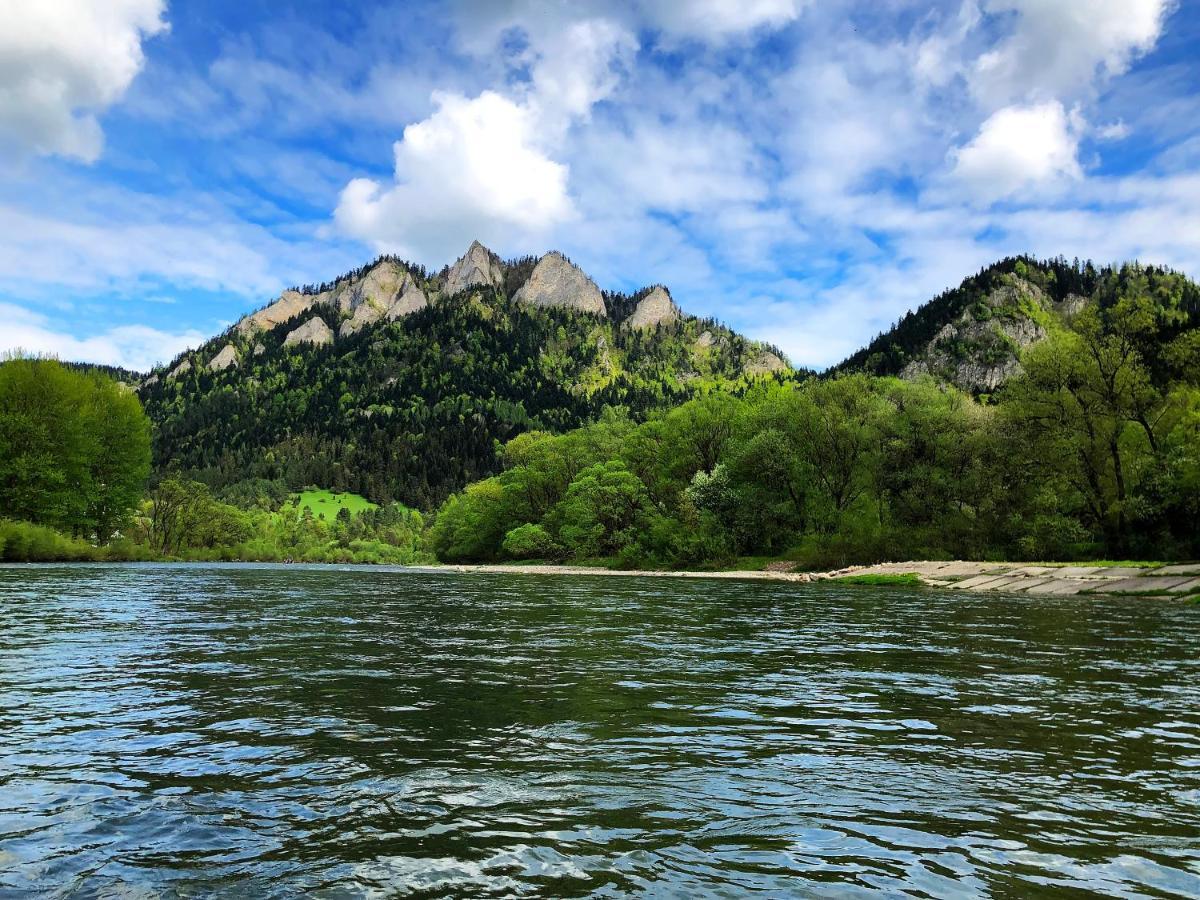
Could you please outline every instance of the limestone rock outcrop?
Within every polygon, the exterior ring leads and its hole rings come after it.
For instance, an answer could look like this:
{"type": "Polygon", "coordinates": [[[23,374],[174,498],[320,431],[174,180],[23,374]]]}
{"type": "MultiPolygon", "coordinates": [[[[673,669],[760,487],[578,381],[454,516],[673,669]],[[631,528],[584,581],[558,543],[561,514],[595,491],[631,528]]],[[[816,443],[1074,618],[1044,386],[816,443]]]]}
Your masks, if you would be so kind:
{"type": "Polygon", "coordinates": [[[326,345],[332,343],[334,338],[333,332],[320,316],[315,316],[300,326],[288,333],[284,341],[284,346],[291,346],[303,343],[318,346],[326,345]]]}
{"type": "Polygon", "coordinates": [[[655,286],[646,296],[639,301],[634,311],[623,323],[625,327],[635,330],[653,329],[656,325],[678,321],[681,317],[681,311],[672,299],[667,289],[662,286],[655,286]]]}
{"type": "Polygon", "coordinates": [[[391,321],[416,311],[428,305],[427,299],[414,278],[409,272],[390,260],[385,260],[376,266],[361,280],[349,283],[335,290],[328,301],[344,315],[349,314],[339,327],[339,338],[355,333],[362,328],[385,319],[391,321]]]}
{"type": "Polygon", "coordinates": [[[191,370],[192,364],[189,358],[185,358],[173,369],[167,375],[168,378],[176,378],[191,370]]]}
{"type": "Polygon", "coordinates": [[[208,370],[215,372],[238,366],[239,360],[236,349],[232,343],[225,345],[220,352],[213,357],[207,364],[208,370]]]}
{"type": "Polygon", "coordinates": [[[296,317],[311,309],[321,295],[312,295],[293,290],[283,291],[278,299],[266,307],[241,319],[235,327],[239,334],[246,334],[256,331],[265,331],[296,317]]]}
{"type": "Polygon", "coordinates": [[[789,368],[787,363],[776,354],[761,347],[743,366],[743,372],[748,375],[762,375],[785,371],[789,368]]]}
{"type": "Polygon", "coordinates": [[[528,280],[516,293],[514,298],[517,303],[540,308],[566,308],[597,315],[606,315],[606,308],[602,294],[594,282],[580,269],[565,258],[561,253],[554,251],[542,257],[533,270],[528,280]]]}
{"type": "MultiPolygon", "coordinates": [[[[1011,276],[1006,283],[986,296],[981,303],[969,308],[939,330],[918,357],[908,362],[901,372],[901,377],[911,379],[924,375],[934,375],[968,392],[989,392],[995,390],[1021,371],[1020,350],[1046,337],[1046,330],[1024,312],[1024,306],[1031,305],[1054,310],[1055,305],[1039,287],[1020,277],[1011,276]]],[[[1069,298],[1061,305],[1075,312],[1080,306],[1069,298]]]]}
{"type": "Polygon", "coordinates": [[[476,286],[502,286],[504,279],[504,270],[497,256],[477,241],[473,241],[466,253],[450,267],[442,292],[448,297],[476,286]]]}

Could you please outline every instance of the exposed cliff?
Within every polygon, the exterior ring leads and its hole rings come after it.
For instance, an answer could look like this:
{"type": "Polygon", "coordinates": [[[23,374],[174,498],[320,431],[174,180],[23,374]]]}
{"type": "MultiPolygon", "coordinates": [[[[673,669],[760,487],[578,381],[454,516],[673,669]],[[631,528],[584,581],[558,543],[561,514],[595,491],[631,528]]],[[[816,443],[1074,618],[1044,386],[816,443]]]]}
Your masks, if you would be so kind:
{"type": "Polygon", "coordinates": [[[287,347],[299,344],[307,344],[315,346],[320,346],[331,344],[334,339],[333,332],[321,317],[315,316],[288,333],[283,342],[283,346],[287,347]]]}
{"type": "Polygon", "coordinates": [[[514,299],[517,303],[535,307],[569,309],[601,316],[607,314],[603,296],[594,281],[559,252],[552,251],[541,258],[526,282],[515,294],[514,299]]]}
{"type": "Polygon", "coordinates": [[[675,322],[682,318],[682,313],[671,297],[668,290],[662,286],[654,286],[637,304],[633,313],[624,323],[626,327],[637,330],[650,329],[660,324],[675,322]]]}
{"type": "Polygon", "coordinates": [[[466,253],[453,264],[447,273],[443,287],[443,293],[447,296],[452,296],[473,287],[481,286],[500,287],[504,282],[504,267],[497,256],[477,241],[473,241],[466,253]]]}

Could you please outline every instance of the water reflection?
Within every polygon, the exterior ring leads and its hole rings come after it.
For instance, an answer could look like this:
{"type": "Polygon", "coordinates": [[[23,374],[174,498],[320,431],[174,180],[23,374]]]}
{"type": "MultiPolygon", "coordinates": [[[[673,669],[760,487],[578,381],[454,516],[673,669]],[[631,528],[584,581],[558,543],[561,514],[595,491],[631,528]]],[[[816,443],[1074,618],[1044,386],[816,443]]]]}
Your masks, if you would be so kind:
{"type": "Polygon", "coordinates": [[[0,892],[131,896],[594,895],[740,896],[753,889],[785,896],[1048,896],[1081,892],[1130,896],[1200,896],[1200,609],[1172,602],[957,595],[926,591],[643,579],[553,579],[330,568],[136,566],[0,568],[0,892]]]}

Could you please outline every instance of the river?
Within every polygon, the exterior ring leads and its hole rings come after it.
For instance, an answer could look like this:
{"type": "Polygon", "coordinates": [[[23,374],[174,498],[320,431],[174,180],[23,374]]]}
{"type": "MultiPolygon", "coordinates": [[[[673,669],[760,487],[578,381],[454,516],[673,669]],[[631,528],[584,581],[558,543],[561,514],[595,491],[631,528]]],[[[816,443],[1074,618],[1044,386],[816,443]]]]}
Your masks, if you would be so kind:
{"type": "Polygon", "coordinates": [[[1162,599],[1082,599],[768,582],[441,573],[370,568],[135,564],[0,567],[0,896],[162,897],[567,896],[971,897],[1200,896],[1200,607],[1162,599]]]}

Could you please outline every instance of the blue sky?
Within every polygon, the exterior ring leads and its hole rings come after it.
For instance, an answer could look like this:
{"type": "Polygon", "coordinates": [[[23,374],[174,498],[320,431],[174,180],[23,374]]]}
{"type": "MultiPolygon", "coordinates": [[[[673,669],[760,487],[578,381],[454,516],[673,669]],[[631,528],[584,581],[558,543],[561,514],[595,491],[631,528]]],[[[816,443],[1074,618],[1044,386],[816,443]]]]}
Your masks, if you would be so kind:
{"type": "Polygon", "coordinates": [[[833,364],[910,309],[1003,255],[1021,252],[1164,263],[1200,276],[1200,13],[1194,0],[964,0],[931,4],[889,0],[636,0],[568,3],[525,0],[339,4],[277,0],[9,0],[0,43],[0,346],[144,368],[212,335],[291,284],[324,281],[387,250],[438,269],[478,238],[505,257],[561,249],[610,290],[665,282],[687,312],[718,317],[751,336],[776,342],[800,365],[833,364]]]}

